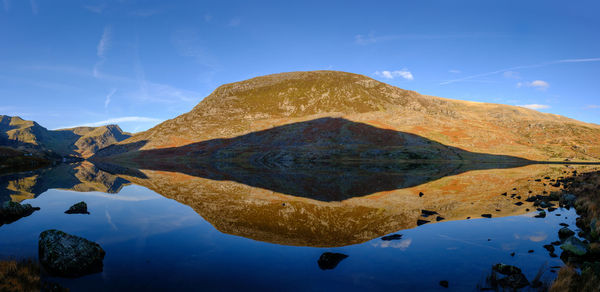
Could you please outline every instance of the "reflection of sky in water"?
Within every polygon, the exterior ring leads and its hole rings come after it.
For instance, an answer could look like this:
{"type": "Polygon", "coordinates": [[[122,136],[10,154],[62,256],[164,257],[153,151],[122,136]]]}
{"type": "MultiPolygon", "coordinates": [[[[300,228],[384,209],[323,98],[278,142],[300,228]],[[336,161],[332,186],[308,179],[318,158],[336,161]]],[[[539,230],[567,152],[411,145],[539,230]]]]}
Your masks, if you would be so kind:
{"type": "MultiPolygon", "coordinates": [[[[37,239],[41,231],[54,228],[98,242],[107,252],[102,273],[75,279],[54,279],[75,290],[153,290],[242,289],[249,287],[266,290],[325,290],[338,289],[360,290],[372,288],[383,289],[430,290],[440,289],[439,280],[449,280],[451,290],[473,290],[489,273],[491,265],[500,262],[520,266],[531,281],[542,265],[553,266],[562,264],[558,258],[551,258],[542,246],[556,240],[560,221],[574,226],[575,212],[559,209],[542,219],[532,218],[533,214],[512,217],[442,222],[396,232],[403,235],[402,240],[384,241],[378,238],[362,244],[336,248],[321,248],[282,246],[220,233],[187,206],[161,196],[143,187],[132,185],[124,188],[119,194],[87,193],[59,190],[51,190],[28,202],[42,209],[30,216],[14,223],[0,227],[0,259],[37,257],[37,239]],[[325,251],[342,253],[348,255],[335,269],[324,271],[318,268],[317,259],[325,251]],[[63,213],[70,205],[83,200],[87,202],[91,215],[67,215],[63,213]],[[553,215],[560,212],[560,217],[553,215]]],[[[552,275],[546,270],[545,277],[552,275]]]]}

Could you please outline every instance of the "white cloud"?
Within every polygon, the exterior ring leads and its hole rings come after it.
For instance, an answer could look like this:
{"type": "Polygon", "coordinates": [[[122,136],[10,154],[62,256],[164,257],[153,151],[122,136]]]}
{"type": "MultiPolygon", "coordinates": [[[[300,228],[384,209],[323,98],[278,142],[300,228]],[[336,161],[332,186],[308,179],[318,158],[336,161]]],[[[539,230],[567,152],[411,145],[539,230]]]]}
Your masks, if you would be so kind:
{"type": "Polygon", "coordinates": [[[112,124],[127,123],[158,123],[164,120],[154,118],[134,116],[130,116],[124,117],[113,118],[101,121],[81,124],[73,126],[57,128],[60,129],[78,127],[95,127],[112,124]]]}
{"type": "Polygon", "coordinates": [[[518,106],[530,109],[538,110],[541,109],[547,109],[551,107],[549,105],[535,104],[529,104],[527,105],[516,105],[518,106]]]}
{"type": "Polygon", "coordinates": [[[100,40],[97,46],[97,53],[98,57],[104,58],[106,53],[110,46],[111,30],[110,26],[105,26],[100,40]]]}
{"type": "Polygon", "coordinates": [[[107,108],[111,101],[111,97],[116,93],[117,89],[113,89],[106,97],[105,100],[104,107],[107,108]]]}
{"type": "Polygon", "coordinates": [[[497,37],[500,35],[484,34],[470,33],[448,34],[406,34],[384,35],[376,35],[372,32],[365,35],[363,34],[354,35],[354,39],[355,43],[361,45],[366,45],[381,42],[399,40],[424,40],[447,39],[475,38],[482,37],[497,37]]]}
{"type": "Polygon", "coordinates": [[[36,1],[34,0],[30,0],[31,9],[33,14],[36,15],[37,15],[39,11],[39,7],[36,1]]]}
{"type": "Polygon", "coordinates": [[[454,74],[459,74],[462,72],[460,70],[456,70],[452,69],[454,70],[450,70],[447,72],[454,74]]]}
{"type": "Polygon", "coordinates": [[[453,83],[461,82],[477,78],[503,73],[509,71],[542,67],[552,65],[563,63],[573,63],[596,62],[600,62],[600,58],[583,58],[581,59],[565,59],[552,61],[541,63],[529,65],[522,65],[509,68],[472,75],[461,78],[451,80],[443,81],[438,85],[445,85],[453,83]]]}
{"type": "Polygon", "coordinates": [[[132,11],[132,15],[140,17],[150,17],[161,13],[163,11],[156,9],[140,9],[133,12],[132,11]]]}
{"type": "Polygon", "coordinates": [[[519,72],[513,71],[507,71],[503,72],[503,78],[514,79],[519,79],[521,78],[519,72]]]}
{"type": "Polygon", "coordinates": [[[403,239],[399,241],[380,241],[372,245],[375,247],[386,248],[395,248],[403,251],[407,249],[411,246],[412,242],[412,238],[407,238],[409,239],[403,239]]]}
{"type": "Polygon", "coordinates": [[[241,19],[237,17],[236,17],[234,18],[233,18],[229,21],[228,26],[233,27],[239,26],[241,22],[241,19]]]}
{"type": "Polygon", "coordinates": [[[542,80],[535,80],[531,82],[524,81],[526,82],[518,82],[517,84],[517,88],[526,87],[533,87],[540,90],[546,90],[551,85],[547,82],[542,80]]]}
{"type": "Polygon", "coordinates": [[[414,78],[411,72],[406,69],[401,69],[403,70],[387,71],[388,70],[381,71],[377,71],[374,73],[376,76],[388,79],[393,79],[397,77],[400,77],[409,80],[413,80],[414,78]]]}
{"type": "Polygon", "coordinates": [[[104,10],[106,7],[106,5],[105,4],[102,4],[98,5],[84,5],[83,7],[87,10],[94,13],[101,14],[104,10]]]}

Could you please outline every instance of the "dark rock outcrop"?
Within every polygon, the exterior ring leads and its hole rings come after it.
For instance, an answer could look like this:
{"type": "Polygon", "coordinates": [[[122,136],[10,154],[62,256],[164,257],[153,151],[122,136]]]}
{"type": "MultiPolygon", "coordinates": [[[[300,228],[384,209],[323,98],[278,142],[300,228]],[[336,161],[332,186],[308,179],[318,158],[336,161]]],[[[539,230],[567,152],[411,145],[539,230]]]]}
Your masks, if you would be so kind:
{"type": "Polygon", "coordinates": [[[0,225],[5,224],[11,223],[18,220],[22,218],[31,215],[35,211],[41,209],[37,207],[33,207],[29,204],[21,204],[16,202],[8,201],[1,204],[0,207],[0,225]]]}
{"type": "Polygon", "coordinates": [[[326,252],[322,254],[318,260],[318,264],[321,270],[329,270],[333,269],[343,260],[348,257],[348,255],[337,253],[326,252]]]}
{"type": "Polygon", "coordinates": [[[44,231],[40,234],[39,245],[39,260],[42,265],[50,275],[64,277],[77,277],[102,271],[105,252],[98,244],[83,238],[52,229],[44,231]]]}
{"type": "Polygon", "coordinates": [[[67,214],[90,214],[87,209],[87,205],[84,201],[77,203],[72,206],[66,211],[64,212],[67,214]]]}

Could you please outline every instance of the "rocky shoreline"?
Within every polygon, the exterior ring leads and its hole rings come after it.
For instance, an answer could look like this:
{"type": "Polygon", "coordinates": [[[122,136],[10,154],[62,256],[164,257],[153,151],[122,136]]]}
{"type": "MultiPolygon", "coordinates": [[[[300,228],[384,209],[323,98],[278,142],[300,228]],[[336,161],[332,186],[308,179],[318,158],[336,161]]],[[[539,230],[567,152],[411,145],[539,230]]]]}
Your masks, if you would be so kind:
{"type": "Polygon", "coordinates": [[[552,285],[549,291],[596,291],[600,285],[600,171],[595,171],[576,175],[563,180],[565,192],[573,194],[577,197],[573,205],[579,216],[576,221],[577,226],[581,231],[577,234],[584,239],[581,246],[586,250],[580,248],[572,250],[565,250],[561,256],[566,265],[560,270],[558,276],[552,285]]]}

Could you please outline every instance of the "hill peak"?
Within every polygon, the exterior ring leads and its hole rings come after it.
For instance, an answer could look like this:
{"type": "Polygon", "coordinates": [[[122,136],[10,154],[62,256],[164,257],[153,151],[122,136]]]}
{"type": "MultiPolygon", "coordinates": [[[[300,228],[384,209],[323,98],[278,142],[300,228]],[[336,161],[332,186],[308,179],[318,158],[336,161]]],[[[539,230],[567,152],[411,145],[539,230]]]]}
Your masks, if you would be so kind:
{"type": "Polygon", "coordinates": [[[382,110],[391,105],[405,104],[418,99],[427,99],[413,91],[405,90],[383,83],[362,75],[337,71],[304,71],[273,74],[254,78],[238,82],[226,84],[219,87],[195,107],[192,111],[201,110],[201,116],[208,118],[215,116],[226,116],[232,119],[246,119],[284,117],[296,117],[324,113],[336,112],[341,113],[359,113],[382,110]]]}

